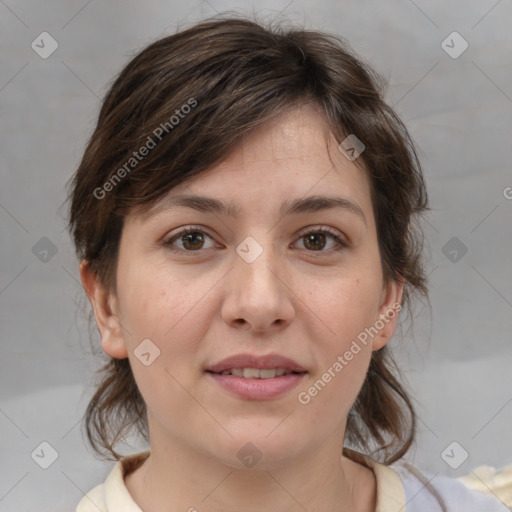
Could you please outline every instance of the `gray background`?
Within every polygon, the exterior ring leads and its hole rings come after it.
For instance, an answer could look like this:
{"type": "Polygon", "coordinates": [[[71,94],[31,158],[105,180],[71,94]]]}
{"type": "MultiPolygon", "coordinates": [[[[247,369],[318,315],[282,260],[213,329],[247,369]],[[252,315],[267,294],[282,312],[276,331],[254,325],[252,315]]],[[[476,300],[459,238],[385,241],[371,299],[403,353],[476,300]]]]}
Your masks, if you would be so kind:
{"type": "MultiPolygon", "coordinates": [[[[2,475],[0,482],[0,511],[72,510],[84,492],[104,479],[112,464],[96,461],[83,443],[79,423],[90,392],[91,375],[98,364],[91,354],[87,324],[88,309],[78,281],[77,264],[65,227],[65,183],[76,167],[98,113],[99,103],[110,81],[133,54],[154,39],[227,9],[273,17],[277,15],[345,36],[356,50],[390,81],[386,97],[401,115],[421,149],[432,206],[425,228],[430,248],[429,264],[432,312],[419,304],[414,333],[392,343],[398,350],[402,368],[416,398],[421,421],[418,443],[408,459],[424,470],[455,476],[466,474],[482,463],[498,467],[512,463],[512,371],[511,367],[512,257],[512,172],[512,1],[348,1],[306,0],[262,2],[132,1],[26,1],[0,0],[1,40],[0,100],[2,113],[0,214],[1,238],[0,306],[1,312],[0,412],[2,475]],[[58,452],[58,459],[45,471],[30,456],[43,440],[58,452]],[[449,467],[440,454],[454,440],[470,455],[456,470],[449,467]],[[44,60],[30,46],[44,30],[58,42],[58,50],[44,60]],[[458,58],[449,57],[440,44],[455,30],[470,44],[458,58]],[[58,252],[45,254],[39,249],[51,247],[42,237],[47,237],[58,252]],[[468,249],[462,259],[461,244],[468,249]]],[[[461,459],[463,452],[458,447],[451,454],[452,463],[461,459]]],[[[453,52],[461,48],[460,42],[448,40],[453,52]]]]}

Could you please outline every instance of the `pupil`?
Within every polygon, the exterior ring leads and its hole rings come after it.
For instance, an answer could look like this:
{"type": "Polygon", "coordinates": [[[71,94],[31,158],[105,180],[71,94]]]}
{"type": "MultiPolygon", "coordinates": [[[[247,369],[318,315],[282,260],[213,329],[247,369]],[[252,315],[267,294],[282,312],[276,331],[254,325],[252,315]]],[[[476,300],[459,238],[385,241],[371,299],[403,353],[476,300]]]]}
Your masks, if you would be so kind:
{"type": "Polygon", "coordinates": [[[185,235],[184,244],[185,247],[187,247],[191,249],[199,249],[204,241],[202,236],[199,232],[195,232],[193,233],[189,233],[185,235]]]}
{"type": "Polygon", "coordinates": [[[316,234],[306,235],[305,240],[305,246],[310,249],[314,250],[318,250],[322,249],[325,245],[326,238],[325,234],[319,233],[316,234]]]}

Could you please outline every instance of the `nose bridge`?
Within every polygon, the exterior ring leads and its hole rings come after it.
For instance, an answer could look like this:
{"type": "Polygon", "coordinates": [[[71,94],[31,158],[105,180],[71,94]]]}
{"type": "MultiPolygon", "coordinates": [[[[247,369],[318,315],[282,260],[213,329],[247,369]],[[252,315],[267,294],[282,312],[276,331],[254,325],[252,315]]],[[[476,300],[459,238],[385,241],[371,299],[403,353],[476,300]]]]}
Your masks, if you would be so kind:
{"type": "Polygon", "coordinates": [[[293,317],[293,307],[286,287],[278,274],[281,273],[283,262],[279,261],[279,255],[274,249],[271,235],[265,236],[259,236],[262,243],[258,242],[255,237],[247,237],[237,246],[234,261],[234,266],[227,291],[223,312],[226,321],[239,323],[243,320],[257,330],[263,330],[273,324],[288,321],[293,317]]]}
{"type": "Polygon", "coordinates": [[[259,290],[263,293],[272,291],[278,293],[279,285],[274,281],[278,280],[276,275],[279,264],[270,234],[264,238],[261,234],[258,238],[262,241],[261,245],[252,235],[246,238],[236,248],[237,257],[235,260],[235,271],[236,277],[243,286],[248,290],[255,293],[259,290]]]}

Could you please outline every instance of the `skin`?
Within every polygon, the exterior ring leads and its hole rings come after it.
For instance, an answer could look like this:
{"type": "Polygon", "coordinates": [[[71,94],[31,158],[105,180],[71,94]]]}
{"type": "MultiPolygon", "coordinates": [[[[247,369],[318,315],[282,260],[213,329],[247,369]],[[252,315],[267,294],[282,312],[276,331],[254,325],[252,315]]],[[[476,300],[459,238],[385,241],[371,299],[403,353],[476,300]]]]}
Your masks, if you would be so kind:
{"type": "Polygon", "coordinates": [[[297,393],[308,389],[350,346],[359,333],[400,302],[404,285],[397,281],[384,282],[368,180],[364,171],[339,152],[325,122],[311,104],[280,114],[246,138],[224,162],[171,191],[170,195],[197,194],[233,202],[241,209],[238,218],[167,205],[147,216],[133,213],[126,217],[120,244],[116,290],[106,290],[84,261],[80,269],[83,285],[91,301],[105,352],[113,357],[130,359],[136,382],[147,404],[151,454],[143,465],[125,478],[126,486],[138,505],[147,512],[166,510],[253,511],[375,511],[376,486],[373,471],[341,455],[347,415],[364,381],[372,351],[382,348],[392,337],[398,314],[306,405],[299,403],[297,393]],[[244,400],[231,395],[205,374],[205,367],[242,352],[258,354],[279,353],[296,361],[309,372],[298,387],[280,397],[264,401],[244,400]],[[360,207],[366,219],[341,207],[280,217],[279,209],[284,201],[311,195],[342,196],[360,207]],[[234,250],[247,236],[251,235],[264,251],[252,264],[243,260],[234,250]],[[133,354],[138,345],[147,337],[162,351],[150,366],[143,365],[133,354]],[[202,227],[204,243],[182,237],[174,240],[175,253],[165,244],[179,229],[191,225],[202,227]],[[248,470],[236,455],[247,442],[252,442],[263,455],[256,465],[248,470]],[[307,244],[303,235],[327,226],[349,245],[336,252],[337,242],[329,235],[307,244]]]}

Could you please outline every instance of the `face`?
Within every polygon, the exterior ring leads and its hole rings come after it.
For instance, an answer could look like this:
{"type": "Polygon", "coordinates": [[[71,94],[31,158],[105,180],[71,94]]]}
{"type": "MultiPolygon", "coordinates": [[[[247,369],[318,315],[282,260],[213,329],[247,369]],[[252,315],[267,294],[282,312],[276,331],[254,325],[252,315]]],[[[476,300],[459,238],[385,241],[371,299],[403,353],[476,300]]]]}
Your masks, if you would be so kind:
{"type": "Polygon", "coordinates": [[[133,214],[126,217],[120,244],[116,292],[109,294],[83,273],[84,284],[93,301],[104,350],[113,357],[128,357],[139,388],[147,404],[152,450],[160,443],[176,444],[235,467],[243,467],[239,454],[256,449],[243,446],[250,441],[262,455],[259,467],[274,467],[294,457],[305,456],[332,441],[340,454],[347,414],[363,382],[373,350],[381,348],[393,334],[402,288],[395,281],[384,283],[368,180],[364,171],[342,155],[319,114],[310,105],[281,114],[248,137],[224,162],[174,190],[147,215],[133,214]],[[243,354],[256,359],[227,363],[231,368],[266,367],[282,369],[288,364],[277,355],[295,362],[297,374],[274,376],[271,370],[260,374],[259,380],[248,370],[245,377],[213,374],[209,370],[227,358],[243,354]],[[183,200],[183,195],[204,197],[216,201],[183,200]],[[103,314],[98,305],[106,304],[103,314]]]}

